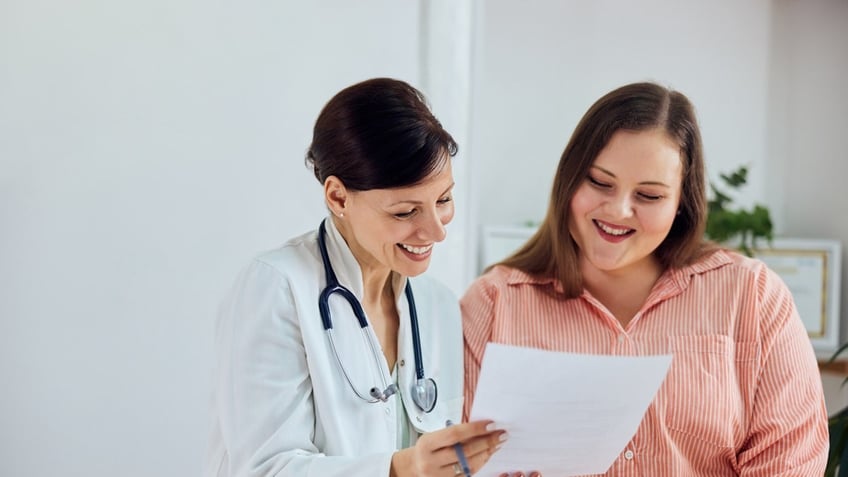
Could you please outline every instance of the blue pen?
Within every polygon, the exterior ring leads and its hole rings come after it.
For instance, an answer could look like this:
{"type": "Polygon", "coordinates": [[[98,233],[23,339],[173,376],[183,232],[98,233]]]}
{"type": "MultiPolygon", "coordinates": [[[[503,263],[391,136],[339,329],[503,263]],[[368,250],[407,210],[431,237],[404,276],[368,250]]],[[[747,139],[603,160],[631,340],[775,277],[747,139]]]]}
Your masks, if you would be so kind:
{"type": "MultiPolygon", "coordinates": [[[[462,446],[459,442],[453,445],[453,446],[458,459],[458,464],[454,464],[455,474],[460,476],[460,472],[466,477],[471,477],[471,472],[467,462],[462,446]]],[[[450,426],[453,424],[451,420],[446,420],[446,427],[450,426]]]]}

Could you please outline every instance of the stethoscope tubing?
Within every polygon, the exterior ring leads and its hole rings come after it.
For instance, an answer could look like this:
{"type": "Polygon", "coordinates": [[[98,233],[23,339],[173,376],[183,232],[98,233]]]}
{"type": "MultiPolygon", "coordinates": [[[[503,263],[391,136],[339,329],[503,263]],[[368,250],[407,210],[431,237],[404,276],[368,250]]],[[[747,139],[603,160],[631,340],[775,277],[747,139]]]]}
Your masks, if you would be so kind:
{"type": "Polygon", "coordinates": [[[407,278],[405,289],[405,294],[408,302],[410,314],[410,319],[413,344],[413,351],[415,363],[416,378],[420,380],[424,379],[423,359],[421,349],[417,312],[417,309],[409,281],[407,278]]]}
{"type": "MultiPolygon", "coordinates": [[[[359,301],[351,291],[340,284],[330,262],[326,245],[326,219],[319,225],[318,238],[319,251],[325,271],[326,285],[319,296],[319,310],[323,327],[328,337],[332,353],[346,380],[358,397],[370,403],[374,403],[384,399],[366,397],[356,389],[340,358],[335,343],[331,315],[329,307],[329,298],[335,293],[341,295],[350,305],[369,346],[376,365],[382,369],[380,357],[377,352],[378,347],[374,342],[374,337],[365,329],[369,326],[363,309],[359,301]]],[[[407,279],[404,291],[408,304],[415,365],[416,385],[423,386],[431,380],[434,394],[438,395],[433,380],[425,379],[418,321],[417,310],[409,279],[407,279]]],[[[419,406],[426,412],[432,410],[436,400],[434,396],[433,405],[426,407],[418,403],[418,399],[414,399],[419,406]]],[[[384,386],[386,390],[393,389],[394,384],[387,385],[385,373],[381,372],[384,386]]]]}

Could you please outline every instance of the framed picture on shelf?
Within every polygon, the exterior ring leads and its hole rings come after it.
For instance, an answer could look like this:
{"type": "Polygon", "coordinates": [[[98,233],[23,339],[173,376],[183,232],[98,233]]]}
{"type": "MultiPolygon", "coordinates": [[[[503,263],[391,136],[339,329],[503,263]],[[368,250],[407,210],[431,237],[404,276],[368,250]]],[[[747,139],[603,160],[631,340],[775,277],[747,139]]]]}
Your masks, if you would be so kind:
{"type": "Polygon", "coordinates": [[[775,238],[771,247],[758,248],[755,252],[755,256],[764,262],[781,277],[790,289],[801,319],[806,328],[813,346],[817,352],[830,353],[835,352],[839,345],[840,321],[839,298],[840,293],[841,251],[840,242],[835,240],[811,239],[775,238]]]}

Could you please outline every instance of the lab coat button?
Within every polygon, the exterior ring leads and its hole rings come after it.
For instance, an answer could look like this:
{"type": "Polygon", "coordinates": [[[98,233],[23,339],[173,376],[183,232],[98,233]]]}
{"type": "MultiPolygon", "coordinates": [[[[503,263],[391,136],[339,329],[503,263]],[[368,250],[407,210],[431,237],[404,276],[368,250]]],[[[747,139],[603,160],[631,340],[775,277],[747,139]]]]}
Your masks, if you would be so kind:
{"type": "Polygon", "coordinates": [[[419,415],[420,416],[416,416],[416,420],[420,423],[423,421],[421,416],[419,415]]]}
{"type": "Polygon", "coordinates": [[[628,460],[632,460],[634,456],[634,454],[632,450],[627,450],[624,454],[625,459],[628,460]]]}
{"type": "Polygon", "coordinates": [[[401,359],[399,363],[399,364],[402,368],[405,364],[405,360],[401,359]]]}
{"type": "Polygon", "coordinates": [[[390,410],[387,406],[385,409],[385,412],[387,415],[390,414],[391,411],[390,410]]]}

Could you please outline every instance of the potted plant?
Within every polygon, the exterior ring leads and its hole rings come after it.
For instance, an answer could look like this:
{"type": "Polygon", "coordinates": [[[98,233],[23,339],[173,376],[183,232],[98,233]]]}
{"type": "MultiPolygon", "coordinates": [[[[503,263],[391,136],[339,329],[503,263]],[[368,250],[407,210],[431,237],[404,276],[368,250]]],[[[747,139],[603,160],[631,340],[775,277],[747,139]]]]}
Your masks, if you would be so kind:
{"type": "MultiPolygon", "coordinates": [[[[770,244],[773,237],[773,226],[768,207],[757,204],[750,210],[742,208],[731,208],[732,197],[720,189],[711,181],[710,186],[713,198],[708,201],[708,217],[706,227],[706,233],[707,237],[720,243],[738,243],[738,249],[750,257],[757,247],[759,239],[766,239],[770,244]]],[[[726,187],[734,190],[738,190],[747,183],[748,166],[741,166],[729,174],[719,174],[726,187]]]]}

